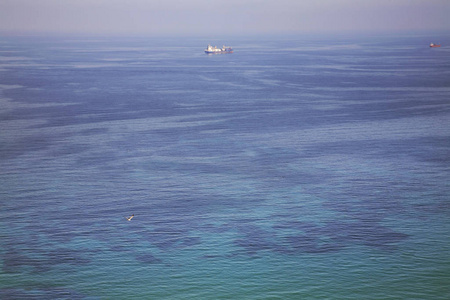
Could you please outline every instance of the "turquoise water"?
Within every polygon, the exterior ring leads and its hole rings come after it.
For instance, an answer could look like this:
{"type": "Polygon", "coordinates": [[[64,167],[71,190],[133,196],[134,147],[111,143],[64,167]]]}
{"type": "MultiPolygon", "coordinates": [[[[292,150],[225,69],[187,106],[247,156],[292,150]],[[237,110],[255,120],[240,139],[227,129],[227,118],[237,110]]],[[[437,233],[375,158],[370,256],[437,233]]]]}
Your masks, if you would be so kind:
{"type": "Polygon", "coordinates": [[[431,36],[442,43],[442,48],[429,49],[430,36],[319,37],[235,38],[225,42],[204,39],[80,38],[3,37],[0,41],[0,160],[1,196],[0,299],[449,299],[450,271],[449,172],[450,162],[450,52],[444,36],[431,36]],[[233,45],[234,54],[206,55],[202,49],[209,43],[233,45]],[[124,217],[136,215],[129,223],[124,217]]]}

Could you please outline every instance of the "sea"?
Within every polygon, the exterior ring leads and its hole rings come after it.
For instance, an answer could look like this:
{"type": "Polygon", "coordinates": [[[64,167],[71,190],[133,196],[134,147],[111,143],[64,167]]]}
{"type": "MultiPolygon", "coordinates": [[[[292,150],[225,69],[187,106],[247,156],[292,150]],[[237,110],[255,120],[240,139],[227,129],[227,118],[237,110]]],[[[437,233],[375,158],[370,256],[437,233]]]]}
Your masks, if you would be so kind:
{"type": "Polygon", "coordinates": [[[0,299],[450,299],[450,33],[375,33],[368,35],[301,35],[212,38],[202,37],[1,36],[0,46],[0,299]],[[235,53],[208,55],[203,53],[207,45],[232,46],[235,53]],[[441,43],[441,48],[429,48],[431,43],[441,43]]]}

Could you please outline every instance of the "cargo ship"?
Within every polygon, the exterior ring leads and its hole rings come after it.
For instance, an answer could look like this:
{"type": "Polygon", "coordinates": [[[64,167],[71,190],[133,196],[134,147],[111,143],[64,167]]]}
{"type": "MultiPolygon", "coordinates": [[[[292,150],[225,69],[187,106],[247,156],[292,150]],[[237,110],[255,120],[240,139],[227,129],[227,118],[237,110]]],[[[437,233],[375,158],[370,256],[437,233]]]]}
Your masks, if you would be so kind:
{"type": "Polygon", "coordinates": [[[437,44],[431,43],[430,46],[431,48],[440,47],[442,46],[439,44],[437,44]]]}
{"type": "Polygon", "coordinates": [[[229,53],[233,53],[233,52],[232,48],[227,46],[223,46],[222,48],[217,48],[215,45],[214,47],[208,44],[207,48],[205,49],[205,53],[210,54],[214,54],[229,53]]]}

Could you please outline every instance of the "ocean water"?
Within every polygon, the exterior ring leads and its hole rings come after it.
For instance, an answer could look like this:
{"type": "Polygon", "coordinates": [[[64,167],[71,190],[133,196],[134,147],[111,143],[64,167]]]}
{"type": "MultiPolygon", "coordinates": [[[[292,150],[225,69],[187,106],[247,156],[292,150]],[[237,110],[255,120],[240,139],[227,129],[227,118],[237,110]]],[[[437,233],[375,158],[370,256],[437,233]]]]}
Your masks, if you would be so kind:
{"type": "Polygon", "coordinates": [[[184,38],[0,37],[0,299],[450,299],[450,35],[437,35],[309,36],[230,38],[225,41],[201,38],[184,38]],[[234,54],[207,55],[202,52],[208,43],[234,46],[234,54]],[[442,48],[428,48],[430,42],[442,42],[442,48]],[[135,214],[130,222],[124,218],[135,214]]]}

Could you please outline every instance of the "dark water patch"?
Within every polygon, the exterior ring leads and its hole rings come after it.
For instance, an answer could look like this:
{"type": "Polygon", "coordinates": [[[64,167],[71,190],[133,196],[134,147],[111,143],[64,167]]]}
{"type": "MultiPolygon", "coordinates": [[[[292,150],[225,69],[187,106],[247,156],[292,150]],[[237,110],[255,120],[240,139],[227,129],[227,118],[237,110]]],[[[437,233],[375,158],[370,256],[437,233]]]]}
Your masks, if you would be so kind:
{"type": "Polygon", "coordinates": [[[45,150],[49,148],[52,143],[52,139],[47,136],[43,135],[31,135],[24,138],[18,137],[12,141],[3,141],[0,145],[0,160],[9,159],[15,158],[30,152],[35,152],[45,150]]]}
{"type": "Polygon", "coordinates": [[[271,218],[271,219],[278,220],[292,220],[296,218],[298,214],[296,212],[288,211],[276,211],[270,214],[271,218]]]}
{"type": "Polygon", "coordinates": [[[159,264],[163,263],[162,259],[156,258],[153,254],[147,253],[146,254],[138,255],[135,257],[137,261],[147,264],[159,264]]]}
{"type": "Polygon", "coordinates": [[[24,271],[24,268],[28,267],[32,269],[30,270],[35,273],[39,273],[48,271],[51,269],[51,265],[47,264],[47,263],[43,257],[34,257],[20,253],[14,250],[9,250],[4,254],[2,255],[3,261],[3,268],[2,268],[5,273],[20,273],[24,271]]]}
{"type": "Polygon", "coordinates": [[[214,254],[206,254],[208,255],[203,255],[200,257],[201,259],[214,260],[219,260],[224,258],[224,255],[214,254]]]}
{"type": "Polygon", "coordinates": [[[160,235],[181,236],[187,234],[190,230],[190,228],[186,226],[187,224],[186,222],[176,221],[170,222],[170,219],[167,224],[160,225],[155,227],[153,231],[153,233],[160,235]]]}
{"type": "Polygon", "coordinates": [[[341,221],[334,220],[330,221],[327,221],[324,225],[320,227],[320,231],[319,233],[324,236],[333,237],[334,239],[341,240],[348,240],[349,235],[351,235],[351,234],[354,229],[354,228],[358,227],[358,222],[354,221],[341,221]]]}
{"type": "Polygon", "coordinates": [[[57,117],[49,118],[46,123],[39,126],[42,128],[55,127],[70,126],[92,124],[97,124],[99,123],[110,122],[128,120],[143,119],[147,116],[140,116],[126,113],[122,112],[108,112],[102,111],[95,113],[92,110],[89,114],[83,110],[83,112],[80,112],[80,115],[71,115],[65,118],[61,117],[57,117]]]}
{"type": "Polygon", "coordinates": [[[0,289],[0,299],[7,300],[16,300],[20,299],[27,300],[53,299],[75,299],[73,300],[82,299],[86,299],[87,295],[78,292],[70,289],[55,287],[49,287],[45,288],[26,288],[22,289],[16,288],[4,288],[0,289]]]}
{"type": "Polygon", "coordinates": [[[389,195],[393,191],[385,191],[376,189],[372,192],[369,187],[360,191],[357,195],[352,191],[341,190],[340,193],[345,194],[348,198],[344,199],[341,195],[329,195],[334,197],[332,200],[323,201],[323,207],[329,210],[335,211],[352,218],[379,221],[388,215],[392,215],[403,212],[408,210],[405,203],[401,201],[401,198],[394,195],[389,195]],[[361,198],[365,199],[364,201],[360,200],[361,198]]]}
{"type": "MultiPolygon", "coordinates": [[[[380,99],[388,99],[391,101],[365,101],[363,106],[361,102],[354,104],[346,104],[342,108],[346,111],[358,111],[358,114],[352,114],[352,118],[356,120],[383,120],[403,118],[408,118],[412,116],[429,116],[444,115],[448,113],[448,102],[445,97],[437,94],[433,94],[433,99],[429,100],[430,94],[426,92],[418,93],[411,92],[406,89],[403,91],[391,91],[384,93],[379,91],[377,94],[380,99]]],[[[355,98],[359,99],[360,95],[355,93],[355,98]]]]}
{"type": "Polygon", "coordinates": [[[408,238],[409,236],[403,233],[397,232],[385,226],[383,226],[373,221],[361,220],[357,220],[354,222],[328,222],[323,228],[324,234],[325,234],[334,240],[344,243],[354,243],[379,248],[391,248],[396,244],[408,238]]]}
{"type": "Polygon", "coordinates": [[[65,225],[50,226],[49,224],[40,224],[36,223],[36,224],[30,226],[31,231],[32,230],[37,230],[41,233],[46,235],[45,236],[49,239],[54,242],[61,243],[67,243],[69,242],[78,236],[79,236],[79,233],[74,231],[72,227],[65,225]],[[37,225],[39,227],[34,227],[37,225]]]}
{"type": "Polygon", "coordinates": [[[268,241],[269,237],[263,237],[265,238],[260,237],[246,236],[245,238],[237,239],[236,238],[233,242],[236,246],[244,249],[246,254],[252,256],[256,255],[261,251],[272,251],[277,248],[275,243],[271,241],[268,241]]]}
{"type": "Polygon", "coordinates": [[[180,249],[197,245],[201,243],[200,237],[191,236],[191,232],[193,229],[188,222],[179,222],[174,221],[172,224],[167,224],[163,226],[158,226],[154,228],[154,229],[144,233],[141,233],[142,238],[146,240],[152,244],[160,249],[165,250],[169,250],[180,249]]]}
{"type": "Polygon", "coordinates": [[[3,271],[7,273],[13,273],[22,272],[25,268],[29,267],[31,272],[37,273],[50,271],[53,267],[65,264],[75,266],[89,264],[92,260],[86,257],[95,251],[92,250],[86,251],[66,248],[58,248],[50,250],[43,248],[43,245],[39,245],[39,248],[30,248],[24,249],[16,247],[11,247],[6,253],[1,256],[3,260],[3,271]]]}
{"type": "Polygon", "coordinates": [[[204,224],[196,228],[201,232],[213,233],[220,234],[233,230],[234,226],[233,226],[229,224],[223,224],[219,225],[213,224],[204,224]]]}
{"type": "MultiPolygon", "coordinates": [[[[66,133],[64,134],[58,134],[50,135],[46,133],[30,133],[24,137],[19,137],[10,141],[5,141],[0,146],[0,159],[9,159],[18,157],[25,154],[42,151],[47,151],[50,156],[54,159],[63,156],[82,153],[92,148],[88,143],[76,143],[71,140],[73,133],[66,133]]],[[[36,158],[40,156],[37,154],[36,158]]]]}
{"type": "Polygon", "coordinates": [[[92,261],[86,257],[84,251],[65,248],[59,248],[50,251],[46,253],[47,259],[45,261],[51,265],[69,264],[70,265],[85,265],[90,263],[92,261]]]}
{"type": "Polygon", "coordinates": [[[178,247],[183,248],[190,247],[194,246],[199,245],[203,242],[202,241],[200,237],[184,237],[180,242],[180,246],[178,247]]]}
{"type": "Polygon", "coordinates": [[[70,142],[71,143],[67,143],[63,141],[61,146],[52,147],[51,153],[55,158],[57,157],[71,155],[76,154],[80,154],[88,151],[93,148],[92,147],[86,144],[82,144],[82,143],[78,144],[70,142]]]}
{"type": "Polygon", "coordinates": [[[285,238],[286,242],[286,247],[278,247],[277,251],[286,254],[293,254],[298,252],[303,253],[325,253],[334,252],[344,249],[345,245],[332,242],[321,242],[319,238],[314,236],[304,235],[299,235],[295,236],[290,236],[285,238]]]}
{"type": "Polygon", "coordinates": [[[238,238],[233,241],[234,244],[239,247],[245,249],[245,252],[249,255],[256,255],[260,251],[272,251],[277,248],[277,242],[276,244],[277,237],[274,233],[269,231],[265,230],[258,226],[250,224],[243,225],[241,224],[237,224],[238,235],[244,236],[242,238],[238,238]]]}
{"type": "Polygon", "coordinates": [[[171,250],[177,249],[178,247],[179,241],[180,243],[181,238],[177,237],[170,237],[164,236],[166,237],[153,238],[149,240],[153,246],[155,246],[162,250],[166,251],[171,250]]]}
{"type": "Polygon", "coordinates": [[[433,207],[432,211],[438,213],[446,213],[450,212],[450,202],[444,200],[439,202],[434,206],[433,207]]]}
{"type": "Polygon", "coordinates": [[[450,162],[450,139],[446,136],[432,136],[408,141],[410,145],[414,145],[414,147],[409,147],[408,152],[409,153],[422,161],[428,162],[442,166],[448,166],[450,162]]]}
{"type": "MultiPolygon", "coordinates": [[[[175,191],[168,194],[163,193],[161,197],[171,198],[176,200],[160,202],[154,209],[150,211],[151,221],[155,226],[160,227],[165,231],[164,227],[170,226],[175,231],[183,230],[182,231],[195,229],[202,225],[205,217],[208,217],[210,212],[224,207],[243,205],[240,200],[233,197],[235,195],[228,196],[220,195],[213,189],[204,191],[201,187],[197,189],[197,185],[192,187],[188,187],[183,191],[175,191]]],[[[179,186],[175,186],[176,190],[179,186]]]]}
{"type": "Polygon", "coordinates": [[[187,230],[186,232],[168,232],[164,233],[160,232],[149,232],[147,238],[145,234],[143,237],[153,245],[157,247],[162,250],[169,250],[182,249],[192,247],[202,243],[201,237],[191,236],[187,230]]]}
{"type": "Polygon", "coordinates": [[[403,161],[408,158],[412,161],[408,161],[408,165],[403,165],[399,164],[397,168],[408,170],[414,170],[410,164],[414,161],[434,163],[440,165],[447,165],[450,160],[450,143],[448,138],[443,136],[413,137],[407,137],[392,139],[387,136],[386,138],[373,139],[369,135],[366,140],[357,140],[330,142],[324,142],[307,145],[306,150],[313,157],[319,157],[323,155],[330,155],[334,154],[341,155],[345,157],[353,156],[374,159],[388,158],[403,161]]]}
{"type": "MultiPolygon", "coordinates": [[[[139,120],[184,115],[184,110],[174,109],[164,101],[158,104],[154,101],[147,101],[145,107],[139,109],[139,102],[136,98],[131,106],[124,106],[128,103],[125,99],[128,97],[124,95],[123,97],[117,97],[117,103],[111,103],[111,99],[93,98],[91,102],[86,102],[80,105],[64,106],[59,110],[48,115],[44,124],[37,127],[41,128],[93,124],[130,120],[139,120]],[[162,103],[161,107],[157,106],[162,103]]],[[[178,128],[172,128],[173,132],[180,131],[180,133],[189,131],[185,127],[181,126],[178,128]]]]}
{"type": "Polygon", "coordinates": [[[238,238],[233,241],[236,246],[244,249],[248,255],[255,255],[261,251],[271,251],[285,254],[306,253],[326,253],[339,251],[344,249],[353,245],[362,245],[387,250],[391,250],[396,249],[396,245],[409,237],[407,234],[397,232],[385,226],[379,224],[380,220],[377,218],[372,219],[354,219],[350,221],[338,220],[328,221],[322,225],[311,222],[290,221],[280,222],[272,226],[272,230],[269,231],[255,225],[248,224],[247,226],[237,225],[238,231],[243,237],[238,238]]]}
{"type": "Polygon", "coordinates": [[[115,252],[129,252],[129,253],[133,252],[133,248],[128,245],[132,245],[133,242],[130,238],[130,240],[128,243],[123,241],[120,241],[120,245],[119,243],[114,244],[114,243],[108,240],[105,240],[111,242],[108,248],[110,251],[115,252]]]}
{"type": "MultiPolygon", "coordinates": [[[[101,240],[102,237],[115,236],[122,232],[113,229],[117,226],[106,217],[96,216],[91,212],[85,211],[84,213],[75,208],[62,211],[57,211],[52,218],[47,219],[40,217],[34,218],[26,227],[30,232],[38,236],[34,240],[30,237],[25,240],[27,242],[42,242],[46,241],[51,243],[60,244],[65,244],[70,242],[77,238],[89,238],[101,240]]],[[[47,211],[39,215],[49,215],[53,212],[47,211]]]]}
{"type": "Polygon", "coordinates": [[[23,251],[29,249],[39,249],[42,245],[42,241],[40,236],[31,231],[26,233],[22,233],[19,235],[15,235],[13,234],[2,236],[2,246],[13,251],[23,251]]]}
{"type": "Polygon", "coordinates": [[[293,221],[285,221],[279,222],[272,226],[273,229],[277,231],[282,231],[287,230],[292,231],[297,231],[302,232],[309,235],[318,235],[323,233],[323,228],[315,223],[311,222],[307,222],[299,221],[291,220],[293,221]]]}
{"type": "Polygon", "coordinates": [[[350,239],[357,241],[362,241],[363,244],[366,245],[379,248],[389,249],[399,242],[403,241],[409,237],[407,234],[396,232],[389,228],[382,226],[373,226],[369,228],[359,227],[350,234],[350,239]]]}

